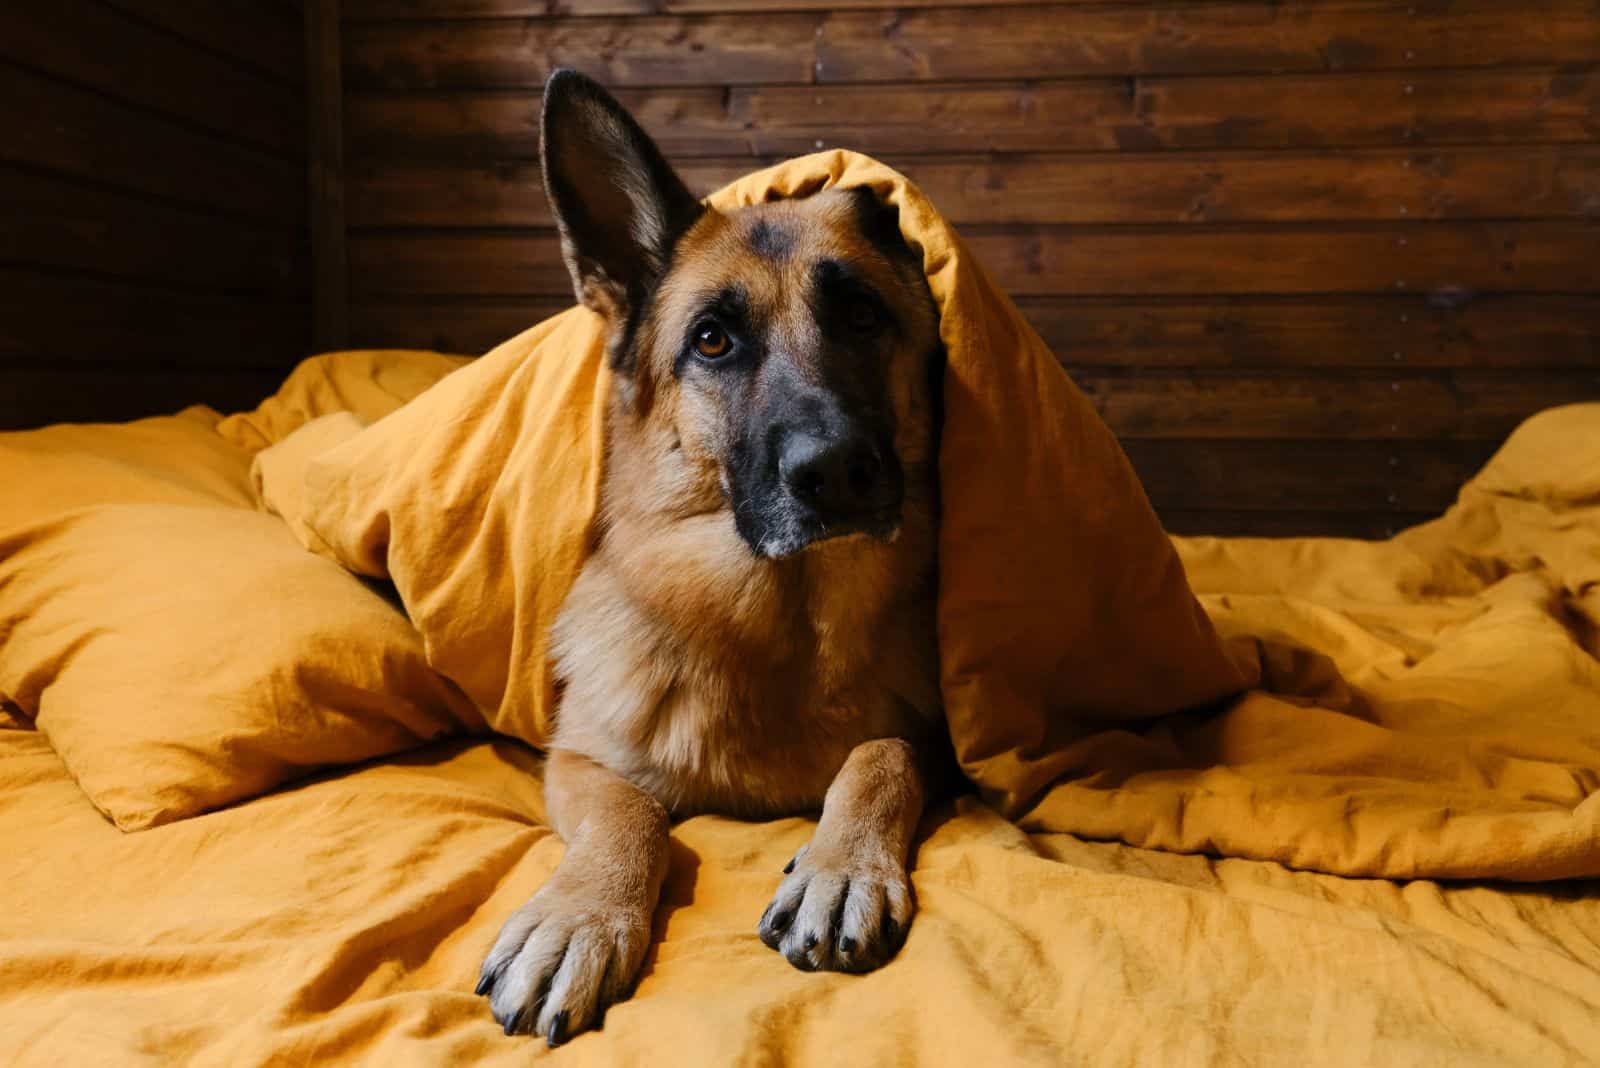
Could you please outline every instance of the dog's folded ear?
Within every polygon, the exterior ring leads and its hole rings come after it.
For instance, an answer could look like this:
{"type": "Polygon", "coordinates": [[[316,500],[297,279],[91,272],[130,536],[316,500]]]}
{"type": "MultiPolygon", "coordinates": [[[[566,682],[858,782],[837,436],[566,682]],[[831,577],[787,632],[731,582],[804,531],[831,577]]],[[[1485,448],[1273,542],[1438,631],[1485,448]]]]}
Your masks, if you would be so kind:
{"type": "Polygon", "coordinates": [[[545,188],[558,226],[564,259],[571,273],[578,300],[618,325],[645,302],[649,291],[664,269],[673,244],[706,210],[686,187],[635,119],[600,85],[573,70],[556,70],[546,84],[542,116],[541,149],[545,188]]]}

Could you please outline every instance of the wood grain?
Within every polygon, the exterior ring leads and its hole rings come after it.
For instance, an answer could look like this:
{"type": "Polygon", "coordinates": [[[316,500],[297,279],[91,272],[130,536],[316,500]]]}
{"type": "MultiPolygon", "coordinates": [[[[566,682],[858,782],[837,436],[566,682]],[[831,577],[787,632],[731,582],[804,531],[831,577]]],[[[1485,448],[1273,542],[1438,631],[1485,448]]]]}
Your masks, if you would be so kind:
{"type": "MultiPolygon", "coordinates": [[[[1304,222],[1434,219],[1600,217],[1600,146],[1576,145],[1422,150],[1390,149],[1335,153],[1324,152],[1019,155],[1004,157],[889,157],[883,160],[915,181],[952,223],[1093,224],[1113,223],[1304,222]]],[[[356,165],[349,177],[353,227],[537,227],[553,225],[536,161],[458,162],[380,160],[356,165]]],[[[758,167],[758,162],[741,157],[687,161],[678,169],[692,189],[706,193],[758,167]]]]}
{"type": "Polygon", "coordinates": [[[253,294],[304,294],[305,267],[299,235],[96,188],[0,166],[0,199],[9,209],[0,213],[0,244],[7,264],[51,267],[144,281],[158,281],[253,294]]]}
{"type": "Polygon", "coordinates": [[[347,229],[341,42],[340,0],[309,0],[305,18],[306,61],[311,75],[307,102],[309,221],[312,282],[312,338],[317,349],[343,348],[348,334],[349,268],[347,229]]]}
{"type": "Polygon", "coordinates": [[[5,136],[0,138],[0,160],[34,166],[191,205],[199,205],[298,230],[306,221],[302,169],[298,164],[124,104],[101,94],[0,63],[0,99],[7,101],[5,136]]]}
{"type": "MultiPolygon", "coordinates": [[[[1412,74],[1318,75],[1092,80],[1030,84],[1011,83],[624,90],[617,94],[672,157],[779,157],[839,146],[884,156],[992,152],[1076,152],[1494,145],[1534,142],[1593,144],[1600,121],[1600,72],[1584,71],[1431,71],[1412,74]]],[[[539,92],[461,90],[445,93],[352,93],[346,100],[348,144],[357,156],[494,160],[538,157],[539,92]]]]}
{"type": "Polygon", "coordinates": [[[1020,69],[1037,79],[1140,75],[1257,74],[1591,63],[1600,60],[1600,23],[1588,2],[1546,0],[1537,19],[1495,0],[1461,0],[1448,6],[1402,5],[1393,2],[1283,5],[1258,3],[1004,7],[985,12],[979,20],[965,10],[898,10],[890,12],[777,13],[571,20],[487,19],[454,21],[443,34],[435,24],[405,22],[351,25],[345,74],[354,88],[539,88],[554,67],[574,67],[611,86],[704,85],[711,70],[721,84],[754,85],[1010,80],[1020,69]]]}
{"type": "Polygon", "coordinates": [[[297,13],[267,0],[103,0],[108,4],[131,16],[163,28],[193,43],[288,85],[298,86],[306,83],[300,19],[297,13]]]}
{"type": "Polygon", "coordinates": [[[1578,371],[1545,371],[1536,375],[1460,370],[1446,373],[1340,374],[1289,372],[1270,374],[1194,372],[1074,373],[1074,378],[1112,429],[1126,438],[1215,438],[1296,441],[1315,439],[1443,441],[1499,440],[1530,414],[1557,405],[1600,400],[1600,375],[1578,371]]]}
{"type": "Polygon", "coordinates": [[[1281,512],[1254,510],[1184,510],[1160,507],[1157,512],[1169,534],[1181,536],[1250,537],[1334,537],[1370,540],[1383,540],[1409,527],[1436,518],[1436,513],[1412,513],[1393,510],[1375,511],[1309,511],[1281,512]]]}
{"type": "MultiPolygon", "coordinates": [[[[1225,227],[967,228],[965,243],[1003,289],[1021,296],[1361,293],[1430,292],[1447,301],[1472,292],[1600,293],[1600,221],[1533,221],[1527,222],[1318,225],[1293,228],[1247,225],[1225,227]]],[[[485,231],[413,231],[356,233],[351,240],[352,290],[359,295],[441,293],[485,296],[563,293],[570,285],[556,245],[547,231],[497,229],[485,231]]]]}
{"type": "Polygon", "coordinates": [[[1155,440],[1124,438],[1124,448],[1149,493],[1166,511],[1381,512],[1442,513],[1454,499],[1460,486],[1482,467],[1496,447],[1492,441],[1348,441],[1337,439],[1297,441],[1292,449],[1263,449],[1259,442],[1248,440],[1155,440]]]}
{"type": "Polygon", "coordinates": [[[200,364],[283,369],[306,353],[308,346],[308,325],[304,304],[294,300],[242,299],[236,296],[162,286],[148,282],[92,278],[35,268],[5,267],[0,268],[0,360],[51,365],[81,361],[107,365],[118,363],[200,364]]]}
{"type": "Polygon", "coordinates": [[[266,146],[288,158],[303,159],[304,145],[298,91],[203,50],[93,0],[51,0],[47,3],[0,3],[0,58],[42,71],[169,116],[174,116],[240,141],[266,146]]]}

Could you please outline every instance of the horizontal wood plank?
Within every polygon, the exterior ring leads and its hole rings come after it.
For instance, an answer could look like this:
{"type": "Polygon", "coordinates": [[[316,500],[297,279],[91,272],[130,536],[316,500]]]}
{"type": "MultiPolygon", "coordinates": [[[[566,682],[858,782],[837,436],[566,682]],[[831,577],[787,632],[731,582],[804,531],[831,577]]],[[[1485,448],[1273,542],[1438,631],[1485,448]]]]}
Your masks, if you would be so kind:
{"type": "MultiPolygon", "coordinates": [[[[1039,0],[344,0],[345,17],[351,21],[382,21],[481,18],[575,18],[622,15],[764,13],[792,11],[820,11],[933,8],[981,8],[1036,5],[1039,0]]],[[[1103,4],[1107,0],[1064,0],[1076,4],[1103,4]]]]}
{"type": "Polygon", "coordinates": [[[1495,441],[1365,441],[1323,440],[1297,441],[1292,449],[1274,449],[1254,440],[1153,440],[1123,437],[1123,445],[1152,501],[1162,511],[1230,511],[1305,512],[1316,511],[1442,513],[1454,500],[1461,485],[1479,471],[1498,445],[1495,441]]]}
{"type": "Polygon", "coordinates": [[[182,369],[163,367],[63,367],[43,368],[0,365],[0,430],[26,429],[58,422],[113,422],[176,412],[193,404],[205,404],[224,412],[248,410],[275,389],[287,371],[240,369],[182,369]]]}
{"type": "MultiPolygon", "coordinates": [[[[1393,297],[1309,298],[1121,299],[1021,298],[1017,304],[1058,357],[1071,367],[1386,370],[1475,368],[1600,370],[1600,297],[1480,295],[1458,302],[1431,302],[1423,295],[1393,297]]],[[[433,297],[367,301],[352,307],[352,344],[380,347],[425,347],[451,352],[482,352],[573,303],[569,291],[553,297],[517,299],[433,297]]]]}
{"type": "Polygon", "coordinates": [[[1395,374],[1391,376],[1289,372],[1271,374],[1223,373],[1109,373],[1077,370],[1072,376],[1114,431],[1129,438],[1246,438],[1285,441],[1334,438],[1353,440],[1498,440],[1535,412],[1558,405],[1600,400],[1600,375],[1578,371],[1547,371],[1531,374],[1470,371],[1395,374]]]}
{"type": "MultiPolygon", "coordinates": [[[[1270,226],[1131,228],[969,228],[964,234],[967,245],[1002,287],[1016,296],[1371,293],[1402,291],[1434,293],[1446,301],[1468,292],[1600,293],[1600,222],[1537,222],[1425,223],[1287,227],[1270,226]]],[[[384,294],[555,295],[569,291],[569,278],[548,230],[363,232],[352,237],[353,292],[358,298],[384,294]]]]}
{"type": "Polygon", "coordinates": [[[365,300],[351,304],[349,315],[350,345],[357,347],[415,347],[451,353],[480,354],[540,322],[571,307],[574,302],[570,289],[563,295],[517,299],[466,300],[448,299],[365,300]]]}
{"type": "Polygon", "coordinates": [[[1600,245],[1600,222],[1556,222],[1365,224],[1340,226],[1195,228],[970,230],[964,235],[969,248],[1007,291],[1025,295],[1078,294],[1132,295],[1187,294],[1438,292],[1600,292],[1600,259],[1592,251],[1600,245]]]}
{"type": "Polygon", "coordinates": [[[0,139],[0,160],[45,168],[89,180],[295,228],[304,224],[305,204],[302,169],[293,162],[133,108],[100,94],[0,63],[0,98],[8,102],[5,136],[0,139]]]}
{"type": "MultiPolygon", "coordinates": [[[[909,157],[884,160],[915,181],[952,223],[1032,223],[1051,224],[1357,221],[1404,219],[1432,219],[1600,217],[1600,145],[1340,152],[1114,154],[944,158],[909,157]]],[[[447,163],[425,161],[375,161],[353,167],[349,176],[350,222],[357,227],[536,227],[553,225],[537,162],[447,163]]],[[[678,169],[691,189],[707,193],[755,168],[748,158],[688,160],[678,169]]]]}
{"type": "Polygon", "coordinates": [[[306,305],[293,301],[270,302],[141,283],[90,278],[15,267],[0,269],[0,361],[53,363],[77,361],[187,363],[282,368],[307,354],[309,346],[306,305]]]}
{"type": "MultiPolygon", "coordinates": [[[[1068,152],[1486,145],[1538,142],[1593,144],[1600,119],[1600,72],[1440,71],[1412,74],[1318,75],[1116,80],[1016,84],[966,84],[624,90],[618,96],[672,157],[778,157],[838,146],[880,155],[995,152],[1068,152]]],[[[346,100],[347,136],[352,158],[536,159],[541,94],[539,92],[351,93],[346,100]]]]}
{"type": "Polygon", "coordinates": [[[163,28],[176,35],[285,84],[301,85],[305,78],[301,25],[295,12],[269,0],[103,0],[124,13],[163,28]]]}
{"type": "Polygon", "coordinates": [[[55,0],[36,4],[0,3],[0,58],[47,73],[245,142],[264,145],[289,158],[304,158],[304,137],[298,91],[200,49],[93,0],[55,0]]]}
{"type": "Polygon", "coordinates": [[[1441,299],[1419,294],[1371,297],[1265,299],[1250,297],[1201,300],[1140,297],[1078,300],[1058,297],[1024,298],[1018,305],[1059,358],[1068,365],[1139,368],[1325,368],[1339,371],[1365,369],[1520,368],[1600,369],[1600,297],[1475,294],[1450,294],[1441,299]]]}
{"type": "Polygon", "coordinates": [[[222,218],[0,165],[0,201],[8,205],[0,217],[0,265],[49,267],[123,277],[140,281],[161,281],[217,289],[299,296],[305,289],[304,240],[298,233],[222,218]]]}
{"type": "MultiPolygon", "coordinates": [[[[729,101],[729,118],[754,153],[785,154],[843,146],[871,153],[952,151],[1119,150],[1328,147],[1424,144],[1502,144],[1522,141],[1591,142],[1600,104],[1600,74],[1587,70],[1567,73],[1516,71],[1441,71],[1410,74],[1233,76],[1213,78],[1134,78],[1115,83],[1077,82],[1014,86],[992,85],[778,87],[734,90],[729,101]]],[[[686,141],[704,145],[705,131],[695,128],[686,141]]]]}
{"type": "Polygon", "coordinates": [[[1402,5],[1390,2],[1294,4],[1231,3],[997,8],[977,16],[966,10],[915,9],[886,12],[777,13],[572,20],[484,19],[437,24],[405,22],[351,25],[347,33],[346,78],[357,88],[537,88],[555,67],[574,67],[611,86],[753,85],[1006,80],[1021,70],[1036,79],[1145,75],[1235,74],[1582,64],[1600,61],[1600,20],[1587,0],[1545,0],[1536,19],[1497,0],[1461,0],[1447,5],[1402,5]]]}
{"type": "Polygon", "coordinates": [[[1193,510],[1157,509],[1166,531],[1175,536],[1258,537],[1332,537],[1371,540],[1384,540],[1407,528],[1435,518],[1434,513],[1414,513],[1394,511],[1360,512],[1337,511],[1315,512],[1281,512],[1246,510],[1193,510]]]}

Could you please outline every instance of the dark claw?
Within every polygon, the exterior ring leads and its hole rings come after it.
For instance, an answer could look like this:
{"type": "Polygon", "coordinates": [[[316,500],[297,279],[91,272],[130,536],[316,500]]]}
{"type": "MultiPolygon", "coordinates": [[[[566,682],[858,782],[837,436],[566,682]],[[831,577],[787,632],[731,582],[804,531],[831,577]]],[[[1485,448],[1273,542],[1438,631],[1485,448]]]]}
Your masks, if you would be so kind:
{"type": "Polygon", "coordinates": [[[897,951],[905,934],[892,916],[886,912],[883,916],[881,925],[883,940],[886,949],[892,953],[897,951]]]}
{"type": "Polygon", "coordinates": [[[852,954],[856,948],[856,943],[854,939],[848,936],[841,938],[838,948],[842,954],[847,955],[852,954]]]}
{"type": "Polygon", "coordinates": [[[782,931],[787,929],[792,919],[792,914],[787,911],[781,911],[772,918],[772,926],[774,930],[782,931]]]}
{"type": "Polygon", "coordinates": [[[791,858],[789,862],[783,867],[783,874],[787,875],[792,873],[794,871],[796,864],[796,858],[791,858]]]}
{"type": "Polygon", "coordinates": [[[785,955],[790,964],[800,970],[807,972],[813,972],[818,969],[818,965],[802,952],[796,951],[785,955]]]}
{"type": "Polygon", "coordinates": [[[495,984],[496,977],[495,973],[486,971],[481,976],[475,988],[475,995],[479,996],[483,996],[491,992],[495,984]]]}
{"type": "Polygon", "coordinates": [[[548,1032],[547,1041],[548,1046],[553,1048],[562,1044],[568,1039],[568,1030],[569,1012],[564,1010],[556,1015],[552,1021],[548,1032]]]}
{"type": "Polygon", "coordinates": [[[510,1016],[506,1021],[504,1025],[504,1034],[509,1036],[517,1032],[521,1021],[524,1015],[524,1011],[520,1011],[510,1016]]]}
{"type": "Polygon", "coordinates": [[[811,933],[804,939],[804,949],[808,952],[816,947],[820,940],[819,936],[815,933],[811,933]]]}

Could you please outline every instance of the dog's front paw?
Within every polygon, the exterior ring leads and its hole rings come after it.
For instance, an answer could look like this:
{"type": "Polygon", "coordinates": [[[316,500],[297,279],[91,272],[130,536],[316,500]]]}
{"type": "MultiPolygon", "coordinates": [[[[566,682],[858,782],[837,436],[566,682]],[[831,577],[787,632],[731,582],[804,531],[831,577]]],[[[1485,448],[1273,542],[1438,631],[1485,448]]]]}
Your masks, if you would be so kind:
{"type": "Polygon", "coordinates": [[[828,970],[860,973],[879,968],[895,955],[903,944],[915,907],[905,866],[888,855],[879,855],[870,850],[833,850],[814,842],[798,853],[785,870],[786,876],[758,925],[759,938],[769,947],[778,951],[795,967],[805,971],[828,970]]]}
{"type": "Polygon", "coordinates": [[[650,940],[651,914],[644,906],[565,888],[559,876],[508,919],[482,967],[476,993],[488,995],[493,1016],[507,1034],[526,1033],[542,1035],[552,1047],[597,1024],[606,1008],[626,995],[642,964],[650,940]]]}

